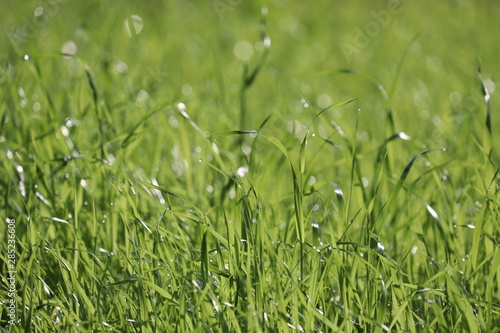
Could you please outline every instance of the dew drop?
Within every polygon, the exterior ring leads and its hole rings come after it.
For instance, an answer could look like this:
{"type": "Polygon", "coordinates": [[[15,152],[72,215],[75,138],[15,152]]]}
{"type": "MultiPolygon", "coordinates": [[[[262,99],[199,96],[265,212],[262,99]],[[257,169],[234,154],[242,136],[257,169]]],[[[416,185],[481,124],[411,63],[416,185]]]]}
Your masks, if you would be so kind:
{"type": "Polygon", "coordinates": [[[143,21],[141,17],[137,15],[131,15],[131,17],[127,18],[124,23],[125,30],[128,36],[131,37],[135,35],[137,35],[142,31],[143,27],[143,21]]]}

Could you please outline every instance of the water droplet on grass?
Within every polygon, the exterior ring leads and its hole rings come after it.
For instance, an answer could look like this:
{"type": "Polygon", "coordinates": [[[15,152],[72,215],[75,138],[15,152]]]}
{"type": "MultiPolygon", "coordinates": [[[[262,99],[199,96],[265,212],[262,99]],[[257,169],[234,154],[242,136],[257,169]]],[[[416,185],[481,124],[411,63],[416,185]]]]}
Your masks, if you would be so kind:
{"type": "Polygon", "coordinates": [[[384,245],[379,241],[377,243],[377,251],[382,254],[384,253],[385,249],[384,245]]]}
{"type": "Polygon", "coordinates": [[[125,30],[128,36],[131,37],[135,35],[137,35],[142,31],[143,27],[143,21],[141,17],[137,15],[132,15],[124,21],[125,30]]]}
{"type": "Polygon", "coordinates": [[[366,177],[362,177],[361,179],[363,188],[367,188],[369,185],[369,181],[366,177]]]}
{"type": "Polygon", "coordinates": [[[237,171],[237,174],[239,178],[240,178],[244,177],[247,172],[248,174],[249,169],[250,168],[246,165],[239,167],[237,171]]]}
{"type": "Polygon", "coordinates": [[[127,64],[125,62],[121,61],[117,61],[114,67],[115,71],[119,74],[123,74],[127,72],[128,68],[127,64]]]}
{"type": "Polygon", "coordinates": [[[267,37],[264,37],[264,47],[267,48],[271,47],[271,38],[269,36],[265,36],[267,37]]]}
{"type": "Polygon", "coordinates": [[[400,139],[405,140],[411,140],[411,137],[405,133],[403,132],[401,132],[397,135],[399,135],[400,139]]]}
{"type": "Polygon", "coordinates": [[[248,156],[249,155],[251,154],[252,150],[253,149],[249,146],[245,144],[243,144],[241,148],[244,154],[248,156]]]}
{"type": "Polygon", "coordinates": [[[65,54],[66,55],[72,55],[72,56],[76,54],[78,49],[76,44],[72,41],[70,40],[63,44],[63,45],[61,48],[61,53],[65,54]]]}

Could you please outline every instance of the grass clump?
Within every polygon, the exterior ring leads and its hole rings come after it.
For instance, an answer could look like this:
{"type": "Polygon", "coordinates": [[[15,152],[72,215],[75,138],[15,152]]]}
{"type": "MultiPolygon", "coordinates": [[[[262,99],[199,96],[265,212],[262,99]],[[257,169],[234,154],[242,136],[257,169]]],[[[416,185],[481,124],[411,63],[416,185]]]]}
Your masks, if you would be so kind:
{"type": "Polygon", "coordinates": [[[413,2],[402,2],[402,12],[391,16],[391,23],[349,59],[336,45],[371,21],[364,14],[385,9],[371,3],[347,4],[339,10],[354,18],[352,22],[323,14],[337,5],[317,4],[318,12],[305,9],[313,6],[273,1],[263,13],[258,5],[244,2],[225,12],[222,21],[211,3],[163,2],[153,5],[128,2],[110,15],[110,3],[60,4],[54,16],[27,3],[8,4],[13,15],[3,23],[6,36],[0,41],[7,51],[0,57],[0,154],[1,218],[15,221],[15,269],[9,267],[9,223],[1,224],[5,240],[0,247],[2,285],[0,316],[3,332],[83,331],[178,332],[496,332],[500,326],[499,178],[498,122],[494,80],[498,70],[496,43],[487,30],[496,26],[498,10],[468,1],[432,5],[426,9],[413,2]],[[457,33],[453,21],[436,20],[449,11],[472,28],[470,35],[457,33]],[[235,43],[249,40],[255,54],[242,60],[233,55],[235,43]],[[21,22],[48,19],[30,35],[17,31],[21,22]],[[8,303],[16,303],[15,322],[10,323],[8,303]],[[9,293],[10,277],[15,276],[15,293],[9,293]],[[483,65],[476,74],[478,57],[483,65]]]}

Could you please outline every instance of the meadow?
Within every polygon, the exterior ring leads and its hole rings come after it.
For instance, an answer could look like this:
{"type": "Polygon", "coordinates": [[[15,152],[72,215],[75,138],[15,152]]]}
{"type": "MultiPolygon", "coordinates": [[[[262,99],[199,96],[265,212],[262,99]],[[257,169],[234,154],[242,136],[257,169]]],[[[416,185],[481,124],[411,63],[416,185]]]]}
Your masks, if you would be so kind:
{"type": "Polygon", "coordinates": [[[499,99],[496,88],[500,74],[500,3],[488,0],[409,1],[212,1],[109,1],[42,0],[38,1],[1,1],[0,106],[0,262],[0,332],[500,332],[500,280],[499,99]]]}

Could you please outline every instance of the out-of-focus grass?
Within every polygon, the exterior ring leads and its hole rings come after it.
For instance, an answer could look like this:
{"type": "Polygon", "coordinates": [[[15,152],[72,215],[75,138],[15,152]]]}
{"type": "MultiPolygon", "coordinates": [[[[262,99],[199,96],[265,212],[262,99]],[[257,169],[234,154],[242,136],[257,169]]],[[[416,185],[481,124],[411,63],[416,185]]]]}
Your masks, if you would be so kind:
{"type": "MultiPolygon", "coordinates": [[[[498,172],[499,168],[497,101],[494,84],[500,67],[496,37],[500,7],[493,1],[403,2],[399,12],[355,54],[348,56],[340,46],[356,44],[357,33],[378,22],[373,15],[387,9],[387,4],[325,2],[315,5],[276,0],[269,3],[243,2],[220,16],[212,3],[156,1],[147,4],[125,1],[118,9],[113,2],[53,2],[52,6],[31,2],[1,4],[6,13],[0,60],[0,164],[0,216],[16,220],[17,326],[8,326],[7,307],[0,308],[0,318],[7,331],[185,331],[242,332],[255,331],[422,332],[426,331],[487,332],[498,330],[500,309],[498,172]],[[252,43],[254,55],[246,61],[235,57],[234,46],[242,40],[252,43]],[[265,30],[260,24],[262,4],[269,9],[265,30]],[[272,38],[268,57],[264,58],[264,36],[272,38]],[[491,122],[487,127],[486,90],[491,104],[491,122]],[[253,82],[242,83],[249,73],[260,68],[253,82]],[[245,97],[246,115],[241,123],[241,96],[245,97]]],[[[8,302],[6,264],[2,266],[1,302],[8,302]]],[[[7,264],[7,245],[0,246],[0,258],[7,264]]]]}

